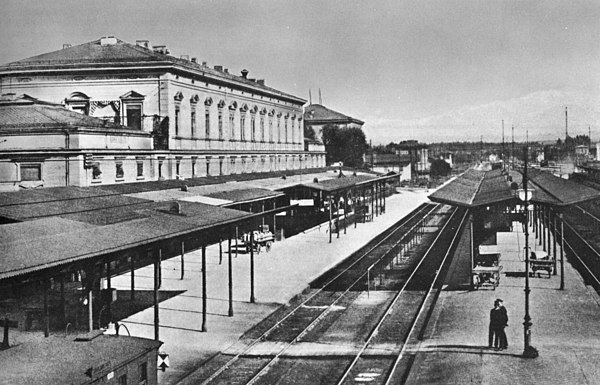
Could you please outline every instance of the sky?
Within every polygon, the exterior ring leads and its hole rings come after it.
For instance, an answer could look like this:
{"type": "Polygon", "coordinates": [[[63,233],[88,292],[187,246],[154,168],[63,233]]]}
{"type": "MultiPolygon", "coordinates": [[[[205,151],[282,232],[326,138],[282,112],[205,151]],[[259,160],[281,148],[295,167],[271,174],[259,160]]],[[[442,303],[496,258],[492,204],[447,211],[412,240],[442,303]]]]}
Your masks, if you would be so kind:
{"type": "Polygon", "coordinates": [[[568,110],[568,131],[571,136],[591,133],[592,140],[600,138],[600,1],[458,0],[332,0],[328,1],[298,0],[184,0],[55,1],[2,0],[0,16],[0,63],[4,64],[62,48],[63,43],[80,44],[106,36],[114,36],[131,43],[144,38],[155,45],[165,44],[175,56],[188,55],[211,65],[222,65],[235,74],[247,68],[251,78],[264,78],[268,86],[309,100],[309,89],[312,101],[366,122],[362,128],[375,145],[414,139],[424,142],[445,141],[502,141],[502,120],[507,141],[514,131],[514,140],[554,140],[565,135],[565,106],[568,110]]]}

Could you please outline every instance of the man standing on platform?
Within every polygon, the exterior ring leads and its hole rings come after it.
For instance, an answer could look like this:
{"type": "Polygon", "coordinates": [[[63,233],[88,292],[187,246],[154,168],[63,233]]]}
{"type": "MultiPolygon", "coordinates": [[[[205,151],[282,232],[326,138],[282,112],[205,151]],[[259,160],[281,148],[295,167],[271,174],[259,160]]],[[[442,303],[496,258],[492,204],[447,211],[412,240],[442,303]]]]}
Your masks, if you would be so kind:
{"type": "Polygon", "coordinates": [[[503,301],[501,299],[497,299],[494,303],[494,308],[490,312],[489,337],[488,341],[490,349],[492,346],[498,350],[505,349],[508,345],[506,335],[503,329],[507,326],[508,320],[507,312],[503,305],[503,301]]]}

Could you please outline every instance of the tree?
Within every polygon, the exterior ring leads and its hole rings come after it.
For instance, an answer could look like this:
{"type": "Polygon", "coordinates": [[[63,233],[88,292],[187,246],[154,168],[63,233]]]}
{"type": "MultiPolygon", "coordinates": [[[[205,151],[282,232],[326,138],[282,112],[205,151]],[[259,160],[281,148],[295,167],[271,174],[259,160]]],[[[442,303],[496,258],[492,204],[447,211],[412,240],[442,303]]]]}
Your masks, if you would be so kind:
{"type": "Polygon", "coordinates": [[[363,167],[363,157],[367,150],[368,146],[364,132],[359,128],[355,127],[345,128],[341,128],[332,124],[328,124],[323,127],[323,143],[325,146],[327,163],[342,162],[347,166],[352,167],[363,167]]]}
{"type": "Polygon", "coordinates": [[[441,159],[436,159],[431,162],[430,171],[430,173],[432,177],[439,176],[446,176],[450,175],[451,171],[451,167],[448,163],[441,159]]]}

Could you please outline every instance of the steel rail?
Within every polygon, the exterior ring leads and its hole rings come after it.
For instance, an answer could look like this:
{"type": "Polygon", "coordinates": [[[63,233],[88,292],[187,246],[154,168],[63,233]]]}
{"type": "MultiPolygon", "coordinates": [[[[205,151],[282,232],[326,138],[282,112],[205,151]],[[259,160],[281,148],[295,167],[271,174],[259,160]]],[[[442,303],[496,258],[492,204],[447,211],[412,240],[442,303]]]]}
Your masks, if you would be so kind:
{"type": "MultiPolygon", "coordinates": [[[[330,279],[318,290],[293,309],[280,320],[270,328],[245,347],[242,351],[239,352],[210,376],[201,383],[203,385],[209,384],[226,370],[243,355],[248,352],[267,337],[272,332],[278,328],[286,320],[294,314],[307,303],[325,290],[325,288],[344,274],[365,258],[375,249],[394,235],[406,224],[429,209],[426,216],[430,214],[442,206],[439,204],[432,205],[427,203],[420,206],[407,216],[403,218],[393,226],[398,227],[392,231],[373,246],[363,253],[364,254],[338,274],[330,279]]],[[[407,234],[411,232],[418,224],[418,223],[406,232],[407,234]]],[[[193,371],[186,376],[187,377],[193,373],[193,371]]],[[[330,308],[329,306],[324,312],[330,308]]],[[[185,380],[185,377],[180,380],[185,380]]],[[[403,236],[401,240],[405,238],[403,236]]]]}
{"type": "MultiPolygon", "coordinates": [[[[393,377],[394,373],[405,353],[408,345],[408,342],[411,338],[411,336],[416,329],[415,328],[422,313],[425,307],[422,306],[414,320],[405,342],[388,375],[385,385],[390,385],[393,383],[391,381],[393,377]]],[[[430,296],[439,277],[442,271],[442,268],[452,249],[457,239],[462,232],[462,231],[457,231],[453,238],[441,264],[439,270],[437,271],[431,286],[423,302],[424,305],[427,301],[427,298],[430,296]]],[[[469,211],[467,210],[463,216],[458,227],[460,230],[463,226],[469,211]]],[[[449,223],[450,221],[446,222],[449,223]]]]}
{"type": "MultiPolygon", "coordinates": [[[[260,377],[267,373],[283,354],[318,324],[325,316],[329,314],[336,304],[348,294],[354,286],[362,282],[365,276],[367,276],[370,269],[384,258],[413,231],[424,220],[422,219],[413,226],[390,248],[384,252],[384,254],[379,257],[378,260],[372,263],[368,270],[363,273],[353,282],[349,285],[347,289],[343,292],[331,303],[307,326],[290,342],[283,346],[277,354],[258,372],[247,383],[247,385],[251,385],[256,383],[260,377]]],[[[368,251],[370,252],[375,248],[372,248],[368,251]]],[[[440,206],[435,206],[434,209],[438,207],[440,206]]],[[[377,244],[380,245],[382,241],[377,244]]],[[[420,212],[414,214],[420,214],[420,212]]],[[[387,240],[390,237],[386,237],[387,240]]],[[[426,218],[427,216],[422,217],[426,218]]]]}
{"type": "MultiPolygon", "coordinates": [[[[571,250],[576,258],[578,259],[589,274],[595,281],[598,286],[598,290],[600,290],[600,280],[595,274],[588,266],[586,262],[580,257],[578,253],[569,242],[565,238],[564,242],[571,250]]],[[[591,250],[600,258],[600,253],[586,240],[579,234],[577,230],[564,220],[565,225],[572,230],[575,235],[587,245],[587,247],[591,250]]],[[[562,236],[564,237],[564,233],[562,236]]]]}
{"type": "MultiPolygon", "coordinates": [[[[427,256],[436,244],[436,243],[443,234],[446,228],[458,210],[454,209],[449,218],[437,235],[430,246],[426,251],[423,257],[419,262],[402,287],[396,294],[384,313],[355,357],[349,365],[342,376],[336,384],[341,385],[347,378],[354,367],[373,340],[378,334],[381,327],[391,313],[393,308],[396,304],[402,295],[420,267],[424,262],[427,256]]],[[[425,299],[428,298],[426,294],[425,299]]]]}

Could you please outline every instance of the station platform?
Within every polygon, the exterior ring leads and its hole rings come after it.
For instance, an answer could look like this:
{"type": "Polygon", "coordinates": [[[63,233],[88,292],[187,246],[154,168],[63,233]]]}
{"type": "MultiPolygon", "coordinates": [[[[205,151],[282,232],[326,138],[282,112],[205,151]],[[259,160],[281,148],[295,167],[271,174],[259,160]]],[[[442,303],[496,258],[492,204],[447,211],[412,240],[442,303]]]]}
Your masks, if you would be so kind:
{"type": "MultiPolygon", "coordinates": [[[[386,199],[386,212],[367,223],[349,224],[346,233],[341,228],[339,237],[334,233],[330,244],[327,223],[276,243],[272,247],[270,252],[263,251],[255,255],[255,303],[250,303],[249,253],[240,253],[233,260],[233,282],[234,316],[228,318],[228,286],[227,243],[223,243],[223,260],[219,264],[219,248],[217,244],[207,248],[207,332],[201,332],[202,317],[201,250],[185,254],[185,278],[181,280],[180,257],[173,258],[162,262],[162,283],[161,292],[172,292],[170,298],[160,302],[160,340],[164,342],[161,350],[170,355],[170,367],[164,372],[159,372],[159,384],[176,384],[185,375],[217,353],[225,350],[236,342],[241,335],[293,297],[307,288],[309,283],[356,251],[423,203],[428,202],[427,196],[432,192],[424,189],[406,189],[386,199]]],[[[154,338],[154,308],[149,308],[120,321],[133,336],[154,338]]],[[[135,271],[136,289],[151,290],[153,286],[153,268],[149,266],[135,271]]],[[[130,288],[130,274],[125,274],[112,279],[112,286],[122,291],[127,296],[130,288]]]]}
{"type": "MultiPolygon", "coordinates": [[[[560,262],[558,262],[558,275],[549,275],[542,271],[539,277],[530,278],[530,315],[532,319],[531,345],[538,349],[539,355],[536,359],[522,358],[524,348],[525,280],[524,246],[525,238],[523,232],[498,233],[497,242],[502,254],[500,263],[503,267],[500,284],[495,290],[491,288],[472,291],[442,291],[427,328],[424,339],[410,349],[416,356],[411,370],[406,380],[406,384],[596,384],[600,384],[600,329],[597,324],[600,319],[600,298],[593,288],[586,285],[577,271],[565,260],[564,290],[560,290],[560,262]],[[509,345],[506,350],[497,351],[488,347],[488,328],[490,311],[496,298],[502,299],[509,316],[509,326],[506,330],[509,345]]],[[[530,227],[529,245],[532,251],[542,249],[530,227]]],[[[560,261],[560,244],[558,244],[558,258],[560,261]]],[[[513,227],[521,232],[522,225],[513,227]]]]}

